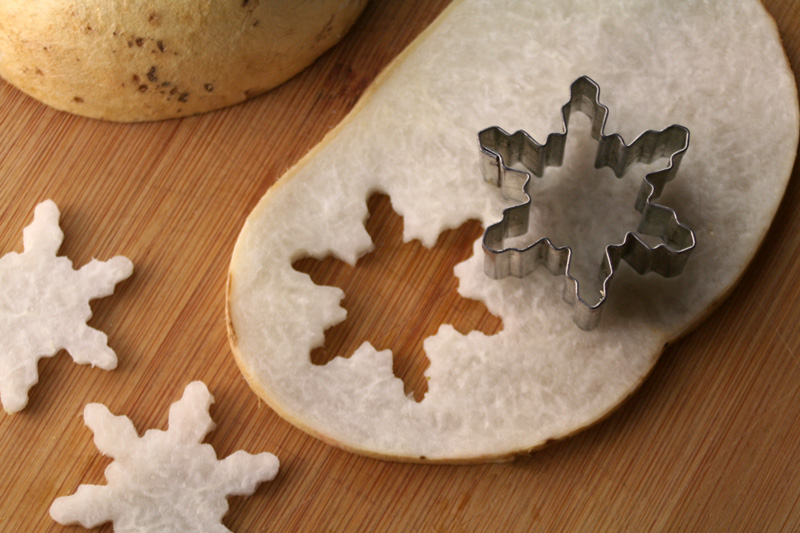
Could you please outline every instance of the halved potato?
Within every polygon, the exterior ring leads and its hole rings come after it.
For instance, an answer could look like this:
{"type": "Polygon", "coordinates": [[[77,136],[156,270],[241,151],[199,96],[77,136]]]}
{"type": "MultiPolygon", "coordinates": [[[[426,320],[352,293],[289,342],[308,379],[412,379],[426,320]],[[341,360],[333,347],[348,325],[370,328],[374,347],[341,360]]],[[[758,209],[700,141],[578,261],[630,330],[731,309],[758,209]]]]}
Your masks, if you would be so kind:
{"type": "MultiPolygon", "coordinates": [[[[387,70],[342,124],[270,189],[246,221],[233,254],[229,283],[229,331],[235,357],[252,388],[283,417],[317,437],[352,451],[378,457],[412,461],[465,462],[508,458],[569,435],[606,416],[641,385],[665,347],[699,322],[725,297],[752,259],[773,218],[790,175],[798,143],[798,94],[773,21],[757,0],[741,1],[734,10],[726,0],[691,2],[576,0],[459,0],[387,70]],[[291,266],[298,257],[334,255],[352,263],[372,246],[364,225],[367,197],[375,191],[387,193],[404,222],[404,238],[432,246],[440,232],[476,217],[486,226],[498,220],[505,204],[499,189],[483,181],[478,164],[477,132],[495,124],[511,132],[523,128],[540,141],[561,128],[561,107],[569,97],[570,83],[586,74],[601,86],[600,100],[610,108],[606,133],[618,132],[629,142],[642,132],[679,123],[691,129],[691,143],[675,180],[669,183],[658,202],[675,208],[681,221],[695,229],[698,244],[680,277],[639,276],[626,266],[617,270],[599,327],[587,333],[572,324],[572,308],[562,300],[563,279],[541,268],[525,278],[488,279],[479,241],[473,256],[455,268],[461,296],[483,301],[491,313],[503,319],[503,331],[491,336],[475,331],[465,336],[446,325],[426,341],[428,391],[421,403],[405,396],[402,383],[392,373],[392,354],[365,344],[323,366],[312,365],[308,353],[323,342],[325,329],[345,318],[339,288],[318,286],[291,266]]],[[[594,145],[578,113],[569,127],[577,142],[566,149],[578,158],[534,181],[529,239],[551,236],[558,245],[575,245],[577,254],[615,242],[636,225],[635,198],[647,166],[630,170],[621,180],[592,171],[594,145]]],[[[599,266],[601,256],[588,254],[599,266]]]]}
{"type": "Polygon", "coordinates": [[[318,0],[301,2],[294,0],[152,0],[144,3],[121,0],[46,0],[42,1],[6,0],[0,3],[0,76],[26,93],[55,108],[91,117],[117,121],[147,121],[190,115],[238,103],[278,85],[302,70],[346,33],[365,6],[367,0],[318,0]]]}

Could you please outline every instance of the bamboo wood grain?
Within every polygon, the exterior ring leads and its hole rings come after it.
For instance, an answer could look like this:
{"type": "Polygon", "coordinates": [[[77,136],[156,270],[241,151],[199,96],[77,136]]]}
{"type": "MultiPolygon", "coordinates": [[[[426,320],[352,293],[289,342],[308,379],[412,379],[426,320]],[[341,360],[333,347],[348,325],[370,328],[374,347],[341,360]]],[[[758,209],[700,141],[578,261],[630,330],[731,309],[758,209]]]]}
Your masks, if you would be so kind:
{"type": "MultiPolygon", "coordinates": [[[[53,523],[47,511],[54,497],[73,493],[80,483],[104,484],[103,470],[110,460],[99,455],[80,415],[86,402],[103,402],[115,413],[128,415],[140,431],[166,425],[168,408],[190,380],[203,379],[217,399],[211,411],[218,427],[207,439],[223,457],[238,449],[275,452],[283,463],[277,480],[262,485],[251,499],[233,498],[224,522],[233,531],[513,531],[544,530],[800,531],[800,242],[800,168],[797,164],[786,197],[763,247],[728,301],[693,333],[666,352],[640,391],[608,420],[568,440],[511,463],[462,467],[397,464],[363,458],[332,448],[293,428],[256,400],[232,360],[225,335],[224,283],[233,243],[246,216],[267,188],[344,116],[377,73],[439,13],[448,1],[373,0],[354,30],[341,44],[288,84],[244,105],[194,118],[151,124],[127,125],[94,121],[53,111],[0,82],[0,253],[21,249],[21,233],[38,201],[51,197],[60,205],[66,238],[61,251],[77,265],[123,253],[133,260],[137,272],[110,297],[94,302],[92,325],[105,331],[121,362],[113,373],[74,364],[64,352],[39,364],[40,378],[26,410],[13,416],[0,414],[0,531],[82,531],[53,523]]],[[[800,5],[790,0],[764,1],[777,21],[794,71],[800,73],[800,5]]],[[[494,327],[480,308],[470,309],[468,327],[494,327]]],[[[426,363],[411,357],[408,381],[416,380],[426,363]]],[[[398,255],[412,267],[421,260],[400,249],[398,255]]],[[[445,275],[435,268],[426,274],[434,283],[445,275]]],[[[320,275],[339,276],[328,267],[316,265],[320,275]]],[[[422,336],[424,328],[413,326],[408,336],[422,336]]],[[[394,325],[380,325],[388,339],[394,325]]]]}

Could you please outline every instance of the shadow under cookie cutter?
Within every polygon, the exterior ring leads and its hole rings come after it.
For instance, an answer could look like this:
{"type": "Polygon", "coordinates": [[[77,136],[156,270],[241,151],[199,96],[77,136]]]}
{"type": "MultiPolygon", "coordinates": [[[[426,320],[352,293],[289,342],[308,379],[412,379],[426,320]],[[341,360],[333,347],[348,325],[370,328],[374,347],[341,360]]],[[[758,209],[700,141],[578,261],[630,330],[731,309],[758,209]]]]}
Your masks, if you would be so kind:
{"type": "Polygon", "coordinates": [[[484,270],[489,278],[500,279],[508,276],[525,277],[542,263],[553,275],[565,275],[564,300],[574,306],[573,320],[582,330],[592,330],[597,326],[610,282],[621,258],[640,274],[653,271],[667,278],[680,274],[696,242],[693,230],[681,223],[673,209],[651,202],[661,195],[664,185],[675,177],[681,160],[689,145],[689,129],[679,125],[672,125],[661,131],[647,130],[627,146],[619,134],[606,135],[603,131],[609,109],[599,102],[599,85],[584,75],[572,83],[569,102],[562,107],[563,133],[551,133],[544,144],[537,143],[529,134],[522,130],[509,134],[495,125],[478,133],[482,178],[500,188],[505,197],[522,203],[504,209],[501,221],[489,226],[483,234],[484,270]],[[591,134],[598,144],[594,168],[610,167],[618,178],[623,176],[631,164],[639,162],[649,163],[663,157],[670,157],[666,168],[645,174],[634,208],[642,214],[637,232],[658,237],[664,242],[651,248],[633,232],[627,232],[622,243],[607,245],[600,269],[602,283],[599,302],[591,305],[580,297],[578,280],[570,274],[571,247],[555,247],[547,237],[521,249],[504,247],[504,239],[527,233],[531,203],[529,191],[532,174],[542,178],[546,166],[561,166],[563,159],[570,115],[574,111],[584,112],[592,121],[591,134]],[[512,165],[521,165],[527,170],[516,170],[512,165]]]}

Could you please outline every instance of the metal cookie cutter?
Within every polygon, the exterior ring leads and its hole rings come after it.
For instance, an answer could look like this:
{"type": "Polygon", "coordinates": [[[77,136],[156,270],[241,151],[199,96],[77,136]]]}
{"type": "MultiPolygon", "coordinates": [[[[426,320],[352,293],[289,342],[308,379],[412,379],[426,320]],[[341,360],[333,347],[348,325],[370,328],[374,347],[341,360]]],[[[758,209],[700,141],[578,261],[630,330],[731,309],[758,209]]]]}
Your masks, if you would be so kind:
{"type": "Polygon", "coordinates": [[[575,307],[573,319],[581,329],[590,330],[597,326],[612,276],[622,258],[637,272],[642,274],[652,271],[666,277],[679,275],[696,243],[694,232],[679,221],[676,212],[670,208],[652,202],[661,195],[664,185],[675,177],[681,160],[689,145],[689,129],[679,125],[672,125],[661,131],[648,130],[627,146],[619,134],[605,135],[603,131],[609,109],[599,102],[599,85],[584,75],[572,83],[570,100],[562,107],[563,133],[551,133],[542,146],[523,130],[510,134],[496,126],[485,129],[478,134],[481,151],[481,169],[484,179],[500,188],[505,197],[522,203],[505,209],[501,221],[488,227],[483,234],[484,269],[487,276],[497,280],[508,276],[525,277],[543,262],[551,274],[565,274],[564,300],[575,307]],[[531,173],[542,178],[546,166],[562,165],[570,115],[574,111],[581,111],[592,120],[591,135],[598,143],[594,168],[610,167],[618,178],[623,176],[630,165],[637,162],[649,163],[663,157],[670,157],[666,168],[645,175],[634,208],[642,214],[637,232],[661,238],[663,243],[651,248],[633,232],[627,232],[622,243],[607,245],[600,269],[602,283],[599,302],[591,304],[580,298],[578,280],[570,274],[571,247],[555,247],[548,238],[543,238],[522,249],[504,247],[505,238],[527,233],[531,203],[530,191],[531,173]],[[527,171],[513,169],[511,165],[522,165],[527,171]]]}

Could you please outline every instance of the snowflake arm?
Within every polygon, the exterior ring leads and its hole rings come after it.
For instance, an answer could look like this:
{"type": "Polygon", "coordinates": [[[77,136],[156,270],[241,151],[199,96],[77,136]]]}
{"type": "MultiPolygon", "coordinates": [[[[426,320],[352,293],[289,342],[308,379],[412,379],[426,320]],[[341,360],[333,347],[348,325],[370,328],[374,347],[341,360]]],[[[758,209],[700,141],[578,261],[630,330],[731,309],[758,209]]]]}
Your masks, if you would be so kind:
{"type": "Polygon", "coordinates": [[[94,259],[85,265],[78,271],[81,279],[86,287],[90,287],[91,291],[86,296],[90,299],[100,298],[113,294],[115,285],[121,281],[129,277],[133,272],[133,264],[129,259],[123,256],[116,256],[107,261],[101,261],[94,259]]]}
{"type": "Polygon", "coordinates": [[[63,233],[59,226],[59,210],[54,202],[48,200],[36,206],[32,223],[23,230],[24,253],[11,252],[0,258],[0,400],[8,413],[19,411],[27,405],[29,389],[38,381],[37,361],[43,357],[49,357],[65,347],[76,363],[93,365],[105,369],[114,369],[117,363],[116,355],[108,345],[106,335],[88,326],[86,322],[92,315],[89,300],[111,294],[115,284],[132,274],[133,266],[128,259],[120,256],[104,261],[93,260],[78,271],[74,269],[69,259],[56,255],[63,239],[63,233]]]}
{"type": "Polygon", "coordinates": [[[249,495],[253,493],[262,479],[274,479],[278,472],[279,464],[275,459],[274,455],[265,452],[255,455],[239,450],[228,456],[218,464],[219,477],[226,493],[233,495],[249,495]]]}
{"type": "Polygon", "coordinates": [[[56,204],[51,200],[46,200],[35,207],[34,214],[34,220],[30,225],[23,229],[23,242],[25,253],[52,256],[56,255],[63,241],[64,236],[59,225],[60,212],[56,204]]]}
{"type": "Polygon", "coordinates": [[[214,429],[215,425],[208,412],[210,406],[213,402],[213,397],[202,382],[193,382],[187,386],[181,399],[170,407],[169,416],[169,433],[173,439],[182,444],[189,444],[200,443],[209,432],[214,429]]]}
{"type": "Polygon", "coordinates": [[[74,495],[58,498],[51,504],[50,513],[52,518],[62,524],[79,524],[85,528],[92,528],[100,525],[110,520],[113,516],[115,501],[115,495],[104,486],[96,485],[81,485],[74,495]]]}
{"type": "Polygon", "coordinates": [[[116,416],[111,413],[105,405],[97,403],[87,404],[84,410],[84,421],[94,434],[94,442],[99,451],[105,455],[115,458],[123,456],[132,442],[139,438],[132,422],[127,416],[122,415],[116,416]]]}
{"type": "Polygon", "coordinates": [[[66,340],[65,347],[72,358],[77,364],[90,364],[106,370],[111,370],[117,367],[117,358],[115,353],[107,344],[107,337],[103,332],[87,326],[82,328],[70,339],[66,340]]]}
{"type": "MultiPolygon", "coordinates": [[[[84,294],[85,299],[89,300],[107,296],[113,294],[115,285],[130,276],[133,272],[133,263],[124,256],[117,256],[107,261],[101,261],[94,259],[77,271],[77,275],[82,279],[78,286],[88,289],[84,294]]],[[[78,328],[73,337],[65,340],[65,347],[74,361],[79,364],[90,364],[106,370],[111,370],[117,367],[116,353],[107,345],[107,337],[104,333],[88,326],[78,328]]]]}
{"type": "Polygon", "coordinates": [[[182,398],[171,406],[168,431],[149,430],[140,438],[131,422],[126,416],[115,416],[102,404],[89,404],[84,411],[85,422],[95,434],[95,442],[99,450],[115,459],[107,468],[105,474],[108,482],[106,486],[81,485],[75,494],[55,499],[50,509],[52,518],[63,525],[79,523],[87,528],[113,520],[115,533],[170,532],[227,532],[220,520],[228,509],[226,495],[250,495],[260,482],[275,479],[279,466],[278,458],[268,453],[253,455],[240,450],[220,462],[210,444],[201,444],[202,439],[214,424],[207,412],[214,398],[202,382],[193,382],[187,386],[182,398]]]}
{"type": "Polygon", "coordinates": [[[38,380],[37,359],[25,359],[20,361],[12,368],[4,368],[2,373],[0,373],[0,397],[2,400],[3,408],[9,413],[20,411],[28,404],[28,391],[38,380]]]}

